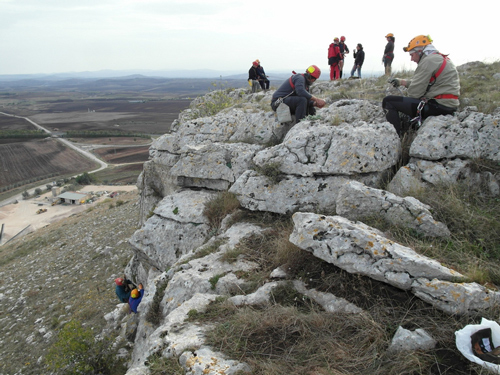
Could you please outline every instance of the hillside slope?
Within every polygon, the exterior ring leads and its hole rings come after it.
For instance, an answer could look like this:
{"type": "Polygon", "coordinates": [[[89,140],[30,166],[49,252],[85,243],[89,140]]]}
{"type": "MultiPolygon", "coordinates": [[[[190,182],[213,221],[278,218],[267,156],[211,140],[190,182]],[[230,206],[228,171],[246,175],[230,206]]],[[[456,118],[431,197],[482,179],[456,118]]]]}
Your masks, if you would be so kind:
{"type": "Polygon", "coordinates": [[[49,347],[54,343],[59,329],[72,318],[78,320],[99,333],[105,324],[104,314],[115,308],[118,301],[115,295],[113,279],[121,275],[132,254],[127,240],[138,227],[137,193],[125,193],[118,198],[124,203],[117,207],[117,201],[109,200],[92,209],[50,225],[0,248],[0,348],[3,358],[0,368],[1,374],[35,374],[48,373],[43,360],[49,347]]]}

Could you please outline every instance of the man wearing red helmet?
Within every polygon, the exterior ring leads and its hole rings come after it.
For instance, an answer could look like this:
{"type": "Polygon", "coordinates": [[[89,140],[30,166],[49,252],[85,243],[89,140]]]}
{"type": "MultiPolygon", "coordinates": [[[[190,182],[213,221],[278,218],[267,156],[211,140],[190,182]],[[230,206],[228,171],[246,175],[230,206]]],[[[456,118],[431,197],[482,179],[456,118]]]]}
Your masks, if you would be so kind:
{"type": "Polygon", "coordinates": [[[342,74],[344,63],[344,61],[345,55],[349,53],[350,52],[346,44],[345,45],[345,40],[346,40],[345,36],[341,36],[339,45],[340,55],[339,68],[340,78],[342,78],[342,74]]]}
{"type": "Polygon", "coordinates": [[[252,93],[258,92],[257,91],[257,90],[259,83],[259,74],[257,69],[259,65],[260,64],[256,61],[255,60],[252,64],[251,68],[249,70],[249,75],[248,80],[249,84],[252,88],[252,93]]]}
{"type": "Polygon", "coordinates": [[[317,98],[309,93],[309,87],[321,76],[321,70],[315,65],[310,65],[304,74],[294,74],[279,87],[272,96],[271,107],[275,112],[280,103],[284,103],[290,108],[291,114],[295,114],[296,122],[300,121],[308,115],[315,115],[315,107],[323,108],[326,103],[324,100],[317,98]]]}

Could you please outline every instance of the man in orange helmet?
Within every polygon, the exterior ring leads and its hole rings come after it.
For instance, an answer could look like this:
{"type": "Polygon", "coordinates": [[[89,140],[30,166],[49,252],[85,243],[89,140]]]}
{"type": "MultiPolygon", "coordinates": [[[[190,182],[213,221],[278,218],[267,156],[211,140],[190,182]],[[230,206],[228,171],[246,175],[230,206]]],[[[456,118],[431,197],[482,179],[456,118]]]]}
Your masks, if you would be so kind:
{"type": "Polygon", "coordinates": [[[385,37],[388,43],[386,45],[382,61],[384,65],[385,69],[385,74],[386,76],[390,76],[392,71],[392,64],[394,57],[394,45],[395,39],[394,34],[390,33],[388,33],[385,37]]]}
{"type": "Polygon", "coordinates": [[[309,93],[309,87],[321,76],[321,70],[315,65],[310,65],[304,74],[294,74],[279,87],[273,94],[271,103],[271,107],[275,112],[280,103],[284,103],[290,107],[291,114],[295,114],[296,122],[300,121],[308,115],[315,115],[315,107],[323,108],[326,103],[325,101],[314,96],[309,93]]]}
{"type": "Polygon", "coordinates": [[[387,120],[392,123],[398,133],[401,137],[407,129],[403,129],[399,116],[399,112],[404,113],[412,118],[412,122],[420,124],[425,118],[432,116],[453,114],[458,108],[459,104],[460,83],[458,73],[456,68],[446,55],[440,54],[432,44],[430,36],[419,35],[411,40],[403,50],[410,53],[410,60],[418,64],[412,80],[389,78],[388,82],[395,87],[404,86],[408,88],[408,97],[398,96],[388,96],[383,99],[382,105],[386,113],[387,120]]]}

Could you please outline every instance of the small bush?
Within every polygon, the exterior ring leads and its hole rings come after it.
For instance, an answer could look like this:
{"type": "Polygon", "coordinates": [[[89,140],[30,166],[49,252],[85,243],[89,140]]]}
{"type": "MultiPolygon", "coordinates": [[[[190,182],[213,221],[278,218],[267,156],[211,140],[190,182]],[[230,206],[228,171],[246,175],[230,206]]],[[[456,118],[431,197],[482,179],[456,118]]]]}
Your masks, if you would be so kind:
{"type": "Polygon", "coordinates": [[[147,312],[145,319],[152,324],[156,326],[160,323],[162,318],[161,303],[163,296],[165,290],[168,285],[168,280],[164,280],[161,284],[157,286],[155,294],[153,300],[149,309],[147,312]]]}
{"type": "Polygon", "coordinates": [[[52,370],[66,374],[113,374],[113,368],[119,365],[115,359],[115,354],[112,348],[112,342],[108,337],[101,340],[96,340],[92,331],[90,328],[84,328],[80,322],[75,320],[70,320],[61,330],[58,335],[57,340],[50,349],[46,359],[47,363],[52,370]]]}
{"type": "Polygon", "coordinates": [[[208,219],[211,227],[214,232],[217,232],[221,224],[223,219],[229,214],[235,211],[240,205],[238,200],[234,194],[226,191],[219,193],[214,197],[205,203],[205,207],[203,213],[208,219]]]}
{"type": "Polygon", "coordinates": [[[272,163],[268,163],[261,166],[255,166],[254,169],[260,174],[268,178],[269,181],[273,184],[277,184],[282,180],[283,176],[283,174],[280,169],[281,167],[281,163],[277,162],[270,162],[272,163]]]}
{"type": "Polygon", "coordinates": [[[147,358],[146,364],[149,369],[150,375],[184,375],[185,371],[179,363],[178,359],[174,357],[168,358],[161,356],[161,354],[153,354],[147,358]]]}

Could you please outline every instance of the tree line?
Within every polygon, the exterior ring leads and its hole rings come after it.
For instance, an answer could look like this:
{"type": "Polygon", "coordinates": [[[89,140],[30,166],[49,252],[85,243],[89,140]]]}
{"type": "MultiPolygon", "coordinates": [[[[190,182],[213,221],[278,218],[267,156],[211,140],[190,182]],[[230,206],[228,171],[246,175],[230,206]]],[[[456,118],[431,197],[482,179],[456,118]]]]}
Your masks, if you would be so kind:
{"type": "Polygon", "coordinates": [[[49,135],[47,133],[41,130],[0,130],[0,138],[45,138],[49,135]]]}
{"type": "Polygon", "coordinates": [[[130,137],[147,138],[151,138],[151,136],[147,134],[142,133],[124,132],[113,132],[102,130],[95,131],[81,130],[76,131],[67,131],[62,137],[74,137],[87,138],[110,137],[130,137]]]}

